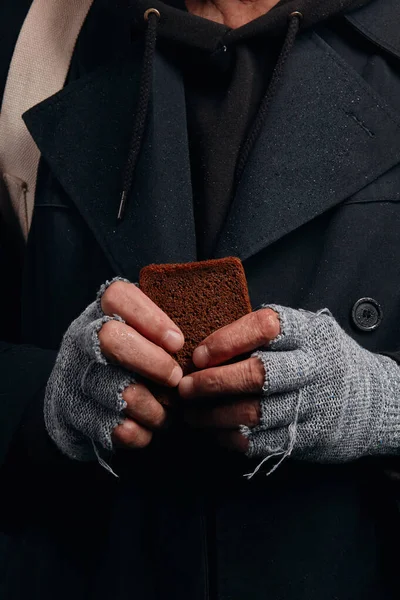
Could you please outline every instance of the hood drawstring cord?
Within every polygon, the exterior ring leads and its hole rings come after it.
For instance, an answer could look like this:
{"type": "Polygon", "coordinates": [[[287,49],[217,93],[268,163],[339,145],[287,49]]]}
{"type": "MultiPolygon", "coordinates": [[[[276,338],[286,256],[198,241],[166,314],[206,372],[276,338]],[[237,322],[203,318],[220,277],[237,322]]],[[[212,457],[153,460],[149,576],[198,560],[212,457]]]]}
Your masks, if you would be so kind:
{"type": "Polygon", "coordinates": [[[283,74],[285,64],[293,47],[300,28],[300,23],[304,16],[298,10],[289,14],[289,23],[285,39],[268,87],[257,114],[256,118],[244,143],[240,151],[235,174],[235,181],[236,187],[240,180],[249,155],[260,133],[262,127],[271,102],[276,93],[283,74]]]}
{"type": "Polygon", "coordinates": [[[157,35],[157,30],[160,14],[158,10],[154,8],[149,8],[144,14],[144,18],[147,23],[142,71],[140,84],[139,97],[134,122],[129,151],[123,181],[122,191],[117,218],[118,222],[122,220],[126,210],[128,198],[131,189],[135,169],[139,156],[147,118],[152,84],[153,67],[157,35]]]}
{"type": "MultiPolygon", "coordinates": [[[[149,8],[144,14],[144,18],[147,22],[144,54],[138,102],[126,167],[123,180],[123,190],[121,194],[117,220],[121,221],[124,216],[142,143],[148,112],[151,89],[153,68],[157,36],[158,23],[161,15],[157,9],[149,8]]],[[[303,15],[298,10],[289,14],[289,23],[286,36],[268,87],[248,136],[241,148],[236,169],[235,180],[236,186],[240,180],[249,155],[259,135],[271,102],[274,97],[283,74],[285,64],[294,45],[303,15]]]]}

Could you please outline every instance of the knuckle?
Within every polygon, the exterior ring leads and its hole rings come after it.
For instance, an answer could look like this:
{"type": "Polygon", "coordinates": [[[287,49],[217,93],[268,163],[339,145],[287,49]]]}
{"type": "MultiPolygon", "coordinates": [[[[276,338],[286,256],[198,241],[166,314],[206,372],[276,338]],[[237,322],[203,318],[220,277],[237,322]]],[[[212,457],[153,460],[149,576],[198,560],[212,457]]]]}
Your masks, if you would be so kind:
{"type": "Polygon", "coordinates": [[[255,401],[249,403],[245,405],[243,413],[244,420],[245,422],[243,424],[249,427],[253,427],[257,426],[260,422],[261,414],[261,409],[259,401],[255,401]]]}
{"type": "Polygon", "coordinates": [[[103,324],[100,330],[98,335],[101,347],[102,350],[106,349],[110,349],[114,346],[114,341],[119,332],[121,327],[121,323],[113,319],[103,324]]]}
{"type": "Polygon", "coordinates": [[[252,380],[256,386],[258,392],[262,388],[265,382],[266,373],[265,371],[265,367],[263,363],[259,357],[254,357],[249,360],[249,366],[252,373],[252,380]]]}
{"type": "Polygon", "coordinates": [[[221,392],[223,388],[223,383],[220,372],[216,371],[209,374],[206,381],[204,381],[205,386],[209,392],[213,394],[217,394],[221,392]]]}
{"type": "Polygon", "coordinates": [[[136,422],[126,419],[123,424],[115,429],[113,435],[114,440],[121,445],[130,448],[135,448],[139,449],[148,446],[152,438],[151,432],[143,430],[136,422]]]}
{"type": "Polygon", "coordinates": [[[109,286],[104,293],[101,299],[101,306],[104,313],[110,315],[116,314],[118,312],[118,308],[120,304],[121,297],[125,294],[127,283],[122,281],[116,281],[109,286]]]}
{"type": "Polygon", "coordinates": [[[256,320],[257,325],[260,333],[261,341],[264,343],[276,338],[280,332],[280,325],[279,318],[277,313],[271,309],[268,308],[259,310],[254,313],[256,320]]]}
{"type": "Polygon", "coordinates": [[[164,362],[160,362],[160,367],[159,372],[163,375],[162,378],[167,385],[172,387],[176,387],[182,377],[182,371],[180,367],[177,362],[167,355],[164,362]]]}
{"type": "Polygon", "coordinates": [[[229,328],[228,327],[225,333],[225,339],[222,340],[223,344],[220,345],[225,349],[229,350],[233,349],[233,350],[239,347],[241,342],[241,335],[239,331],[233,330],[229,328]]]}
{"type": "Polygon", "coordinates": [[[125,433],[124,429],[123,424],[122,424],[115,427],[112,433],[112,437],[113,443],[119,446],[124,446],[125,444],[125,433]]]}
{"type": "Polygon", "coordinates": [[[161,409],[154,412],[153,419],[153,423],[154,427],[159,428],[163,427],[165,425],[166,419],[166,411],[159,405],[161,409]]]}
{"type": "Polygon", "coordinates": [[[191,377],[193,381],[193,386],[191,389],[191,395],[196,395],[196,396],[204,394],[207,395],[211,395],[218,394],[222,387],[222,383],[219,375],[214,369],[210,369],[206,371],[200,371],[192,373],[191,377]]]}
{"type": "Polygon", "coordinates": [[[127,386],[123,392],[123,398],[127,404],[127,408],[131,410],[135,410],[138,402],[138,396],[137,391],[136,384],[132,384],[128,386],[127,386]]]}
{"type": "Polygon", "coordinates": [[[229,324],[216,331],[206,338],[206,344],[208,352],[212,355],[217,354],[221,351],[221,348],[231,347],[233,340],[232,332],[229,324]]]}
{"type": "Polygon", "coordinates": [[[140,384],[132,384],[125,389],[123,393],[123,397],[127,404],[125,411],[133,418],[146,418],[146,422],[151,426],[155,428],[161,428],[165,423],[166,417],[166,413],[161,405],[148,390],[146,387],[140,384]]]}
{"type": "Polygon", "coordinates": [[[152,436],[151,432],[147,432],[145,433],[140,435],[136,435],[133,446],[138,449],[142,449],[146,447],[150,444],[152,437],[152,436]]]}
{"type": "Polygon", "coordinates": [[[257,391],[262,388],[264,381],[264,371],[263,366],[261,362],[258,358],[251,358],[243,363],[244,367],[242,372],[243,384],[243,391],[257,391]]]}
{"type": "Polygon", "coordinates": [[[163,312],[159,312],[158,307],[154,307],[151,312],[151,321],[153,326],[156,331],[158,331],[160,336],[163,337],[167,331],[171,328],[169,317],[163,312]]]}

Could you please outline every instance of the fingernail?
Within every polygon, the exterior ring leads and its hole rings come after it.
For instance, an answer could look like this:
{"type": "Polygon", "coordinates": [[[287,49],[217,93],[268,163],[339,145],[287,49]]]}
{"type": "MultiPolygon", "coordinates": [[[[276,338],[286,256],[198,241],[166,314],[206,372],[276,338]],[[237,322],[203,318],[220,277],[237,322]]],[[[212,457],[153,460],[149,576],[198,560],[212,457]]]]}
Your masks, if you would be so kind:
{"type": "Polygon", "coordinates": [[[190,376],[186,376],[180,381],[179,388],[179,393],[183,396],[190,396],[194,388],[194,382],[192,377],[190,376]]]}
{"type": "Polygon", "coordinates": [[[170,377],[168,381],[171,387],[175,387],[178,385],[182,378],[183,374],[181,367],[177,365],[173,370],[170,377]]]}
{"type": "Polygon", "coordinates": [[[202,368],[206,367],[209,362],[210,358],[209,352],[207,346],[205,345],[201,345],[195,349],[192,359],[196,367],[201,368],[202,368]]]}
{"type": "Polygon", "coordinates": [[[176,352],[180,350],[184,344],[184,340],[182,335],[178,332],[174,330],[168,330],[162,340],[163,347],[167,350],[171,352],[176,352]]]}

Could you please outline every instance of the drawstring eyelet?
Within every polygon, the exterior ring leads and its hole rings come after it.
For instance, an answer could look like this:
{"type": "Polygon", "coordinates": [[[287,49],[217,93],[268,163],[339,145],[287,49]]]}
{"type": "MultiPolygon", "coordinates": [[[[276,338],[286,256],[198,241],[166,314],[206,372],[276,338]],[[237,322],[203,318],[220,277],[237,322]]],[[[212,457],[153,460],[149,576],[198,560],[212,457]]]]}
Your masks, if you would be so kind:
{"type": "Polygon", "coordinates": [[[299,11],[294,11],[289,15],[289,19],[295,18],[299,18],[297,19],[302,20],[304,18],[302,13],[299,11]]]}
{"type": "Polygon", "coordinates": [[[149,20],[149,16],[152,14],[153,14],[159,19],[161,18],[161,14],[160,13],[157,9],[154,8],[150,8],[146,10],[144,14],[144,20],[147,21],[149,20]]]}

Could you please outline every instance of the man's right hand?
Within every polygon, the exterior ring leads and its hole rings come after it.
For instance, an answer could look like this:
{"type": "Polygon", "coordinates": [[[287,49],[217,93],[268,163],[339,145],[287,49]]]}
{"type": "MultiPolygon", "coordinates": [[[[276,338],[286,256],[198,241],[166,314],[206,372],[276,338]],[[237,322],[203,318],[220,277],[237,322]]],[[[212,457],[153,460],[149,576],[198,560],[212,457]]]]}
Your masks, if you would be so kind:
{"type": "Polygon", "coordinates": [[[115,444],[130,448],[143,448],[149,444],[155,430],[163,426],[166,416],[164,409],[151,393],[144,383],[146,379],[168,387],[176,387],[182,377],[182,369],[167,352],[177,352],[184,344],[183,334],[167,315],[134,285],[122,280],[116,280],[101,287],[97,299],[71,324],[63,339],[57,359],[46,389],[44,412],[47,431],[59,448],[70,457],[79,460],[89,460],[94,458],[100,447],[111,451],[115,444]],[[141,377],[141,382],[137,382],[136,376],[141,377]]]}
{"type": "MultiPolygon", "coordinates": [[[[109,316],[118,315],[126,322],[124,323],[114,320],[105,323],[98,334],[102,353],[110,362],[119,364],[125,368],[148,379],[169,387],[176,387],[182,377],[182,369],[167,352],[176,352],[181,349],[184,343],[183,334],[165,313],[158,307],[136,286],[122,281],[116,281],[108,287],[101,299],[101,306],[104,314],[109,316]]],[[[127,406],[124,411],[127,417],[113,432],[113,441],[118,445],[131,448],[142,448],[148,445],[152,439],[153,431],[162,427],[166,418],[165,410],[143,383],[136,383],[128,386],[122,394],[127,406]]]]}

